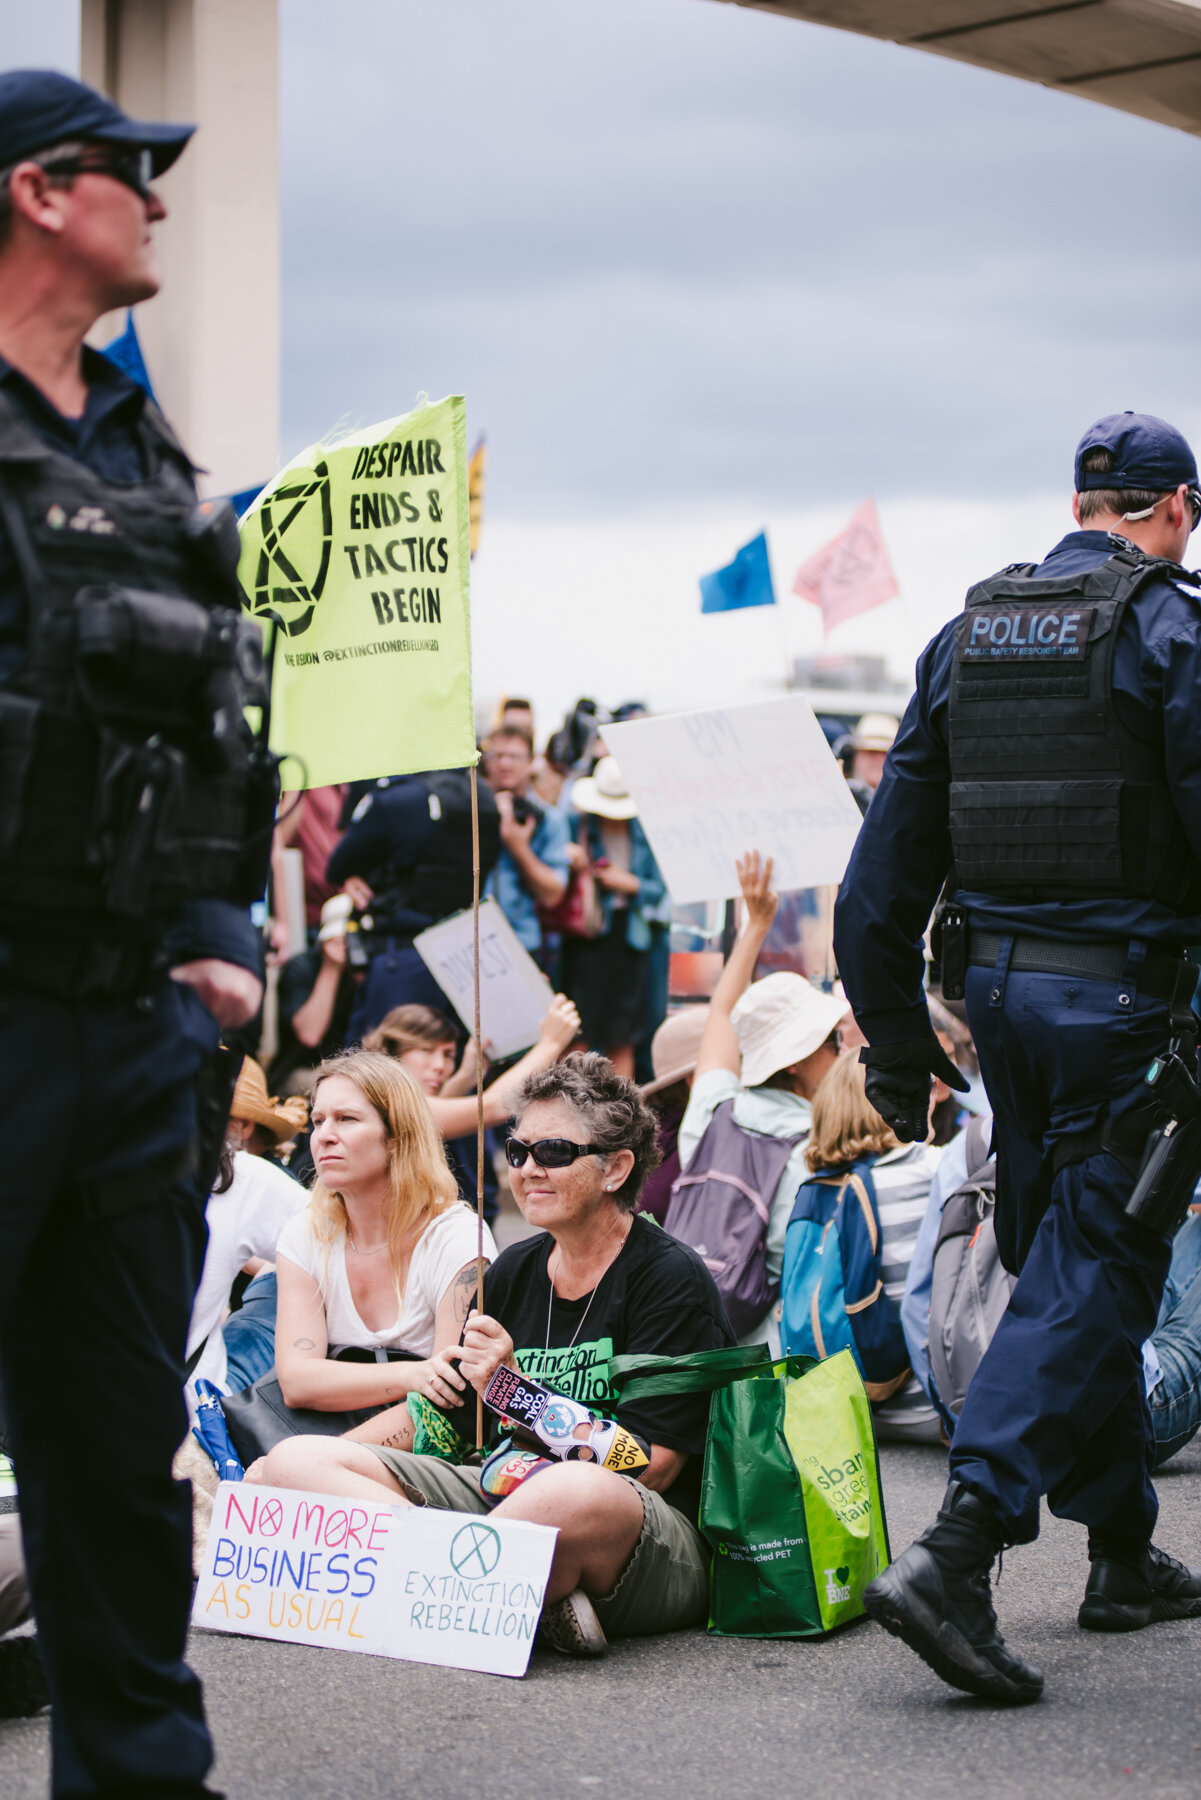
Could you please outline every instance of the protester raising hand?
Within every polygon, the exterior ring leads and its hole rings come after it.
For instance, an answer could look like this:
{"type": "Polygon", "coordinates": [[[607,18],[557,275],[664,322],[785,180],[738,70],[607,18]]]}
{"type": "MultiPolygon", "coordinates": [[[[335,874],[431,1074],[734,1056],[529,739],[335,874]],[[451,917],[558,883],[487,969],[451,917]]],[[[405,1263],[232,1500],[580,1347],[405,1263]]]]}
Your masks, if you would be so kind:
{"type": "Polygon", "coordinates": [[[731,1019],[733,1008],[750,983],[759,954],[775,916],[779,899],[771,887],[773,865],[771,857],[761,859],[759,851],[753,850],[737,860],[735,866],[747,914],[744,927],[715,988],[710,1004],[709,1016],[700,1044],[694,1081],[713,1069],[725,1069],[737,1075],[741,1068],[741,1050],[731,1019]]]}

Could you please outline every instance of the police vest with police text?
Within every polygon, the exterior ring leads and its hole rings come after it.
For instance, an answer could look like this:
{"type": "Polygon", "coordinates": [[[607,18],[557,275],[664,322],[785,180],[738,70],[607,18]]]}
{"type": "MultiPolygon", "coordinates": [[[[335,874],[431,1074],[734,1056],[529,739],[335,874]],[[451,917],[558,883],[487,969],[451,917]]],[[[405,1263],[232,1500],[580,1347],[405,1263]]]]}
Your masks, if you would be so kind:
{"type": "Polygon", "coordinates": [[[225,898],[245,905],[263,893],[277,791],[274,760],[256,745],[242,710],[264,699],[259,629],[243,617],[236,577],[236,527],[229,518],[218,541],[212,508],[198,509],[191,465],[156,408],[147,402],[139,425],[148,474],[137,484],[112,483],[43,441],[0,395],[0,528],[11,544],[27,600],[25,661],[0,690],[0,906],[39,911],[146,917],[189,897],[225,898]]]}
{"type": "Polygon", "coordinates": [[[1146,743],[1125,726],[1113,702],[1113,663],[1122,619],[1136,594],[1148,580],[1184,576],[1178,566],[1122,547],[1096,570],[1049,579],[1033,574],[1034,565],[1014,566],[970,590],[956,633],[949,702],[950,828],[956,886],[1026,903],[1109,897],[1146,897],[1180,912],[1201,907],[1201,871],[1171,799],[1162,741],[1146,743]]]}

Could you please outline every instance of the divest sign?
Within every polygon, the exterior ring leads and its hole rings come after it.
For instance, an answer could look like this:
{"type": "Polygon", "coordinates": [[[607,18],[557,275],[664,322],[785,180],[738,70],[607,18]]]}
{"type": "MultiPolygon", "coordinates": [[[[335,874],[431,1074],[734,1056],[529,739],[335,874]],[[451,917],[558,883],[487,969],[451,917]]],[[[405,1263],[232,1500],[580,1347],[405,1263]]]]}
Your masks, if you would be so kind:
{"type": "Polygon", "coordinates": [[[273,614],[280,622],[274,661],[272,747],[290,755],[282,771],[286,790],[476,763],[471,683],[469,592],[469,526],[464,399],[453,396],[329,444],[308,448],[280,473],[243,517],[239,575],[249,610],[266,626],[273,614]]]}
{"type": "Polygon", "coordinates": [[[525,1674],[558,1532],[545,1526],[427,1508],[400,1508],[250,1484],[221,1483],[215,1499],[205,1561],[193,1604],[193,1623],[199,1628],[284,1640],[512,1676],[525,1674]]]}
{"type": "Polygon", "coordinates": [[[665,715],[605,726],[605,743],[618,761],[669,890],[677,904],[738,896],[735,859],[754,848],[774,860],[773,887],[782,892],[836,883],[842,879],[861,821],[858,808],[809,704],[798,694],[761,703],[711,711],[665,715]]]}
{"type": "MultiPolygon", "coordinates": [[[[497,902],[489,896],[480,906],[480,974],[481,1036],[493,1060],[503,1059],[534,1044],[553,996],[549,983],[517,938],[497,902]]],[[[468,1032],[474,1029],[474,989],[473,915],[464,910],[417,935],[412,942],[428,968],[453,1004],[468,1032]]]]}

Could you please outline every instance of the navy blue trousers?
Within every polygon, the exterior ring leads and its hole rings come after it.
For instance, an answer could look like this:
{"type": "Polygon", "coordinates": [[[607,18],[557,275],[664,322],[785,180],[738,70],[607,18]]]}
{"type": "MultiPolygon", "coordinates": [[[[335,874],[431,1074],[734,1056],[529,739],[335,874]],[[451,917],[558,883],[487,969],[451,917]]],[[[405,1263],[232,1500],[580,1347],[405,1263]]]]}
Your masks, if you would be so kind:
{"type": "Polygon", "coordinates": [[[1037,1537],[1041,1495],[1055,1515],[1131,1537],[1150,1539],[1159,1509],[1151,1479],[1155,1442],[1142,1378],[1141,1345],[1154,1329],[1172,1246],[1125,1216],[1134,1178],[1117,1158],[1102,1150],[1051,1175],[1050,1151],[1057,1141],[1130,1111],[1144,1095],[1144,1070],[1170,1040],[1167,1003],[1140,994],[1136,977],[1142,946],[1134,946],[1126,974],[1118,983],[1007,970],[1010,940],[1004,941],[996,969],[969,968],[966,989],[968,1015],[994,1117],[998,1167],[996,1229],[1002,1261],[1019,1278],[1006,1313],[968,1390],[950,1453],[950,1474],[993,1504],[1014,1543],[1037,1537]]]}
{"type": "Polygon", "coordinates": [[[185,1335],[205,1248],[204,1197],[178,1182],[150,1195],[136,1183],[137,1171],[163,1164],[192,1137],[196,1120],[195,1081],[217,1047],[217,1026],[191,991],[166,982],[142,1003],[76,1004],[0,989],[0,1129],[0,1361],[32,1599],[52,1700],[53,1791],[58,1800],[110,1795],[154,1797],[199,1795],[212,1758],[198,1681],[183,1660],[191,1590],[191,1492],[171,1477],[172,1458],[187,1429],[182,1393],[185,1335]],[[112,1184],[101,1200],[94,1184],[112,1184]],[[131,1205],[120,1209],[126,1181],[131,1205]]]}

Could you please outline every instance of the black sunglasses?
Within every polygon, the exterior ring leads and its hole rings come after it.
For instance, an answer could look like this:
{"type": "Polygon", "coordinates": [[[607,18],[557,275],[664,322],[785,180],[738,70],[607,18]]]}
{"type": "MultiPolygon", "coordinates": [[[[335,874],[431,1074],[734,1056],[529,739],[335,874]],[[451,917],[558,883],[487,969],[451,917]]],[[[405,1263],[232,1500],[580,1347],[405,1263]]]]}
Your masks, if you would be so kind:
{"type": "Polygon", "coordinates": [[[606,1154],[602,1147],[590,1144],[578,1144],[566,1138],[547,1138],[528,1145],[515,1137],[509,1137],[504,1148],[509,1167],[518,1170],[524,1166],[528,1158],[532,1157],[537,1166],[544,1169],[565,1168],[581,1157],[591,1154],[606,1154]]]}
{"type": "Polygon", "coordinates": [[[1188,497],[1191,504],[1193,521],[1191,529],[1195,530],[1201,519],[1201,491],[1197,488],[1188,488],[1188,497]]]}
{"type": "Polygon", "coordinates": [[[48,175],[73,176],[85,173],[101,174],[116,180],[129,188],[144,201],[152,198],[150,183],[154,175],[152,150],[144,147],[125,150],[87,149],[76,154],[57,158],[51,157],[39,163],[48,175]]]}

